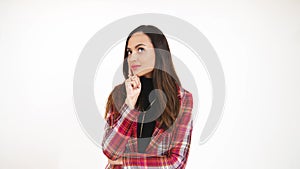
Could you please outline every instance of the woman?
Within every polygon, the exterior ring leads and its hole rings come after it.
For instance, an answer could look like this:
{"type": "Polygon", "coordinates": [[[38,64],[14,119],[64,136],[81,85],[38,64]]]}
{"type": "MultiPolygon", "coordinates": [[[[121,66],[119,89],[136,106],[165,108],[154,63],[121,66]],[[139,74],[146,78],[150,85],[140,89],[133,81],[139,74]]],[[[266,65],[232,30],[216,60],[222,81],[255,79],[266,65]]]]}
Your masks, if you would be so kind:
{"type": "Polygon", "coordinates": [[[107,122],[103,139],[102,144],[103,153],[108,157],[108,164],[106,168],[178,168],[182,169],[185,168],[189,152],[193,125],[192,120],[192,115],[193,101],[192,94],[182,87],[174,68],[167,40],[161,31],[156,27],[149,25],[142,25],[133,30],[129,35],[126,41],[123,65],[123,74],[126,80],[121,84],[115,87],[108,97],[106,108],[105,117],[107,122]]]}

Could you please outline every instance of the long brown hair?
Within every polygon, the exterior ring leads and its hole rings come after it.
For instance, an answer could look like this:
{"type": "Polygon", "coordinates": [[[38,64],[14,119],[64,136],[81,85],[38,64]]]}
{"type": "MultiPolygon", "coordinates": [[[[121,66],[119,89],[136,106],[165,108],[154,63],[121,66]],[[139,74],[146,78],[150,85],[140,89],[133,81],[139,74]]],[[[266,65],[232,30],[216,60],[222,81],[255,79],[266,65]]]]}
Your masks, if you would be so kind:
{"type": "MultiPolygon", "coordinates": [[[[127,60],[128,54],[126,49],[127,49],[128,42],[132,35],[137,32],[141,32],[149,37],[153,45],[155,52],[155,63],[152,75],[153,85],[154,89],[160,89],[163,93],[158,92],[157,99],[158,106],[163,112],[158,118],[159,126],[165,129],[169,128],[177,118],[179,112],[180,104],[178,89],[181,84],[174,67],[168,43],[166,38],[162,32],[156,27],[151,25],[141,25],[132,31],[127,38],[125,48],[124,58],[123,65],[123,74],[126,80],[128,77],[128,64],[127,60]],[[162,94],[165,93],[165,95],[162,94]]],[[[116,86],[110,94],[107,101],[106,108],[105,116],[106,118],[108,113],[111,109],[114,113],[114,119],[120,114],[118,112],[125,101],[126,95],[125,82],[122,83],[116,86]]],[[[140,109],[142,104],[142,100],[146,100],[140,98],[140,94],[135,107],[136,109],[140,109]]]]}

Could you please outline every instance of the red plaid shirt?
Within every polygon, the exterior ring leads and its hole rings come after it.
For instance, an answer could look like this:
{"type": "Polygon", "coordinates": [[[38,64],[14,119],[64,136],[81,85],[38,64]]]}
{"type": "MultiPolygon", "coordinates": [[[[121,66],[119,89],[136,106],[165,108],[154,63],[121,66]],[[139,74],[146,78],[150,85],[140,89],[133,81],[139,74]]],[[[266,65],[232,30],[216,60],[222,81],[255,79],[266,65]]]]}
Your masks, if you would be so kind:
{"type": "Polygon", "coordinates": [[[180,110],[177,118],[170,129],[166,130],[158,127],[158,122],[157,122],[150,142],[144,154],[138,153],[137,128],[137,118],[140,112],[134,109],[131,111],[126,103],[123,104],[120,110],[120,115],[116,120],[111,120],[114,112],[110,111],[108,114],[107,123],[105,127],[105,132],[102,143],[102,148],[103,152],[109,159],[114,160],[122,158],[123,165],[113,165],[107,164],[106,168],[109,169],[113,168],[116,169],[138,169],[142,168],[157,169],[183,169],[185,168],[189,152],[190,145],[193,126],[192,116],[193,100],[192,94],[180,86],[177,86],[179,97],[180,95],[180,110]]]}

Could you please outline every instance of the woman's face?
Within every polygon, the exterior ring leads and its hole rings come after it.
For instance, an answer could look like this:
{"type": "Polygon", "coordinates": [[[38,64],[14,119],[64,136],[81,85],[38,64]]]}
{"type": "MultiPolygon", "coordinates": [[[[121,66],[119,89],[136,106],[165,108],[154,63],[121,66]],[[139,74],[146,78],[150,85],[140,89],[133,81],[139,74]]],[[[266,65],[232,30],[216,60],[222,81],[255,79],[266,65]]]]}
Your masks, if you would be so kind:
{"type": "Polygon", "coordinates": [[[152,72],[154,68],[155,62],[155,53],[153,45],[151,42],[150,38],[145,34],[141,32],[137,32],[132,35],[128,42],[127,49],[128,58],[128,62],[133,73],[140,77],[140,76],[144,76],[148,78],[152,77],[152,72]]]}

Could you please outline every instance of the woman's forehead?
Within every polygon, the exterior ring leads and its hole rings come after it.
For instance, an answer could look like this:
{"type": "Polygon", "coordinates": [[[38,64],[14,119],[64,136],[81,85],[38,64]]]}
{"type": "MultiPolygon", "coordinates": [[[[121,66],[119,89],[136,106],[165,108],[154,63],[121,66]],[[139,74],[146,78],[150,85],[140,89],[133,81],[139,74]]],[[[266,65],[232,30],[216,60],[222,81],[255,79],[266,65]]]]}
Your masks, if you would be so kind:
{"type": "Polygon", "coordinates": [[[152,44],[150,38],[145,34],[141,32],[136,32],[138,33],[134,33],[131,37],[128,42],[127,48],[131,48],[130,49],[137,47],[135,46],[139,44],[144,44],[146,46],[152,46],[152,44]]]}

